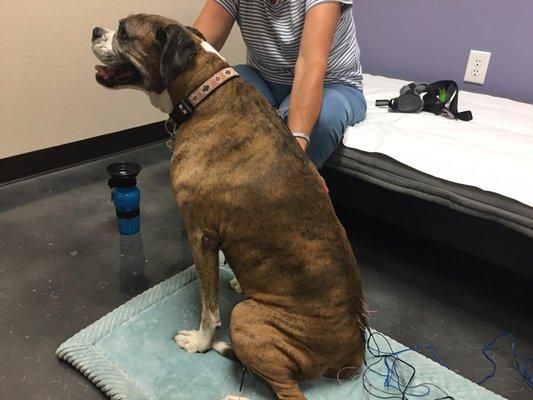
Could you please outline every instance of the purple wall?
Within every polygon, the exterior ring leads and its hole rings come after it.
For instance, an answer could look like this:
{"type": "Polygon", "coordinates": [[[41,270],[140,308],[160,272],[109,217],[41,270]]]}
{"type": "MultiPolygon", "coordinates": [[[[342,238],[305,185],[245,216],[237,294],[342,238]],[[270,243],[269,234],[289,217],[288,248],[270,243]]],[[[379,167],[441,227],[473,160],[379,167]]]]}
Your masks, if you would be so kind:
{"type": "Polygon", "coordinates": [[[487,93],[533,103],[533,0],[356,0],[355,12],[362,63],[365,72],[393,77],[429,82],[444,79],[453,79],[465,90],[487,93]],[[470,49],[493,52],[484,86],[462,82],[470,49]]]}

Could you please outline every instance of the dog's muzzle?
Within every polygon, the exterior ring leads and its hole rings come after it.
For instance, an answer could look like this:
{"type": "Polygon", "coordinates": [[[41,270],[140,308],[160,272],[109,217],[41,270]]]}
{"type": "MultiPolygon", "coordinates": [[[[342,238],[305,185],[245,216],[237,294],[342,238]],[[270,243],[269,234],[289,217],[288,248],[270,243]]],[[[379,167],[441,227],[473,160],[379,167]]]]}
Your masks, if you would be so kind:
{"type": "Polygon", "coordinates": [[[93,52],[96,56],[104,65],[95,65],[96,72],[95,77],[98,83],[109,88],[115,88],[124,85],[134,85],[139,83],[142,79],[141,75],[135,66],[117,52],[114,43],[115,32],[104,29],[99,27],[95,27],[92,32],[92,48],[93,52]]]}

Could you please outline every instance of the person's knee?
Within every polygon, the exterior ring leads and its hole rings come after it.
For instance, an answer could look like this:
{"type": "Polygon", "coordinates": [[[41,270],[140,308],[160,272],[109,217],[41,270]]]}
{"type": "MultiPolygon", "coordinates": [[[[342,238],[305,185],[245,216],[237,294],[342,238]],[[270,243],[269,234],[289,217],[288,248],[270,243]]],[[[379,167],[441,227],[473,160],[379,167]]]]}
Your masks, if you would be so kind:
{"type": "Polygon", "coordinates": [[[333,113],[336,113],[344,119],[346,127],[361,122],[366,116],[367,105],[366,100],[362,91],[355,88],[339,84],[333,84],[325,88],[323,104],[330,105],[333,113]]]}
{"type": "Polygon", "coordinates": [[[345,130],[347,126],[347,123],[341,119],[337,117],[333,116],[323,116],[318,119],[313,130],[313,135],[311,136],[318,140],[319,135],[322,140],[328,140],[335,144],[339,144],[342,139],[345,130]]]}
{"type": "Polygon", "coordinates": [[[349,107],[348,100],[338,93],[332,93],[334,94],[329,94],[327,99],[325,98],[318,118],[314,128],[313,133],[319,135],[324,138],[328,138],[334,145],[338,145],[342,139],[345,131],[349,125],[350,121],[350,116],[347,107],[349,107]]]}
{"type": "Polygon", "coordinates": [[[332,128],[344,130],[352,121],[353,117],[352,106],[348,98],[338,91],[326,88],[324,91],[324,96],[321,111],[317,122],[323,126],[328,126],[332,128]]]}
{"type": "Polygon", "coordinates": [[[366,116],[367,107],[367,103],[363,93],[361,91],[357,91],[353,99],[350,100],[352,108],[352,122],[349,124],[352,125],[362,122],[366,116]]]}

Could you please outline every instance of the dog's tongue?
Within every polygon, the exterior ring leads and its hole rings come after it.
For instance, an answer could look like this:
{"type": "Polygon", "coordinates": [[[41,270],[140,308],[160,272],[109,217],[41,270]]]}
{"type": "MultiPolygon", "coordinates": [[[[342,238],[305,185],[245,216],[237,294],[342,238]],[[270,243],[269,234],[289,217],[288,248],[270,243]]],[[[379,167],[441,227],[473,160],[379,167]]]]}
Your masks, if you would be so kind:
{"type": "Polygon", "coordinates": [[[131,80],[132,76],[133,76],[134,72],[131,68],[113,68],[102,65],[96,65],[95,68],[97,72],[97,76],[104,80],[109,81],[112,79],[116,83],[126,83],[131,80]]]}
{"type": "Polygon", "coordinates": [[[104,66],[105,65],[96,65],[95,68],[97,72],[97,76],[98,75],[102,78],[107,80],[111,78],[116,72],[116,70],[112,68],[104,66]]]}

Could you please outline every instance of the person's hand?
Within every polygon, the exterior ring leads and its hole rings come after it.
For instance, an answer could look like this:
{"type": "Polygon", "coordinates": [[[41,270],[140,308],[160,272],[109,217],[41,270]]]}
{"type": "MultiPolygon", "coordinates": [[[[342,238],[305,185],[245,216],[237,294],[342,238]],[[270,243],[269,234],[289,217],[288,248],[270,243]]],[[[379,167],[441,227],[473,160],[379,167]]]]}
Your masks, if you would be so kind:
{"type": "Polygon", "coordinates": [[[305,152],[308,146],[308,142],[305,139],[301,138],[296,138],[297,141],[300,146],[303,150],[305,152]]]}

